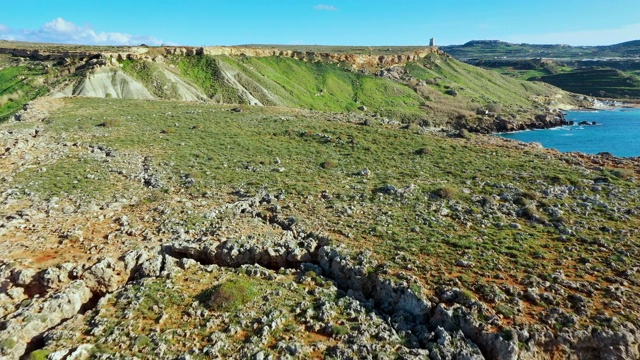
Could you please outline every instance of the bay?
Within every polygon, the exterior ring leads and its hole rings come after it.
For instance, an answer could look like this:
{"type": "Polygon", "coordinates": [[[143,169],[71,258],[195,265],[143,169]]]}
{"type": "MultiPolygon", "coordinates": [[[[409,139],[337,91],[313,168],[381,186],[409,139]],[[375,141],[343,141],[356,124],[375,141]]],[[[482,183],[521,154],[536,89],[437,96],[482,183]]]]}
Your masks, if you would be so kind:
{"type": "Polygon", "coordinates": [[[575,125],[539,130],[530,130],[511,133],[505,133],[497,134],[503,137],[528,142],[539,142],[546,148],[554,148],[563,152],[577,151],[589,154],[596,154],[602,152],[608,152],[619,157],[631,157],[640,156],[640,109],[620,108],[612,110],[584,111],[573,111],[567,112],[566,120],[575,121],[575,125]],[[597,125],[577,125],[582,121],[595,121],[597,125]]]}

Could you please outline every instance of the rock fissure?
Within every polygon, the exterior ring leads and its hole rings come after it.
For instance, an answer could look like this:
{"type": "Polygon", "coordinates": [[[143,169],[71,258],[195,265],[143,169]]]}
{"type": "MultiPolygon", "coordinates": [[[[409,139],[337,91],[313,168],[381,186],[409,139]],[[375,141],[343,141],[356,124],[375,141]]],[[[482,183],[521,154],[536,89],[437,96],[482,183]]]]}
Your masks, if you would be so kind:
{"type": "Polygon", "coordinates": [[[353,259],[348,255],[341,254],[340,249],[331,245],[329,238],[309,233],[295,223],[295,219],[268,215],[258,211],[257,206],[270,203],[271,195],[260,195],[254,198],[234,203],[236,213],[248,213],[278,227],[286,234],[278,242],[229,240],[222,242],[207,242],[199,243],[177,242],[169,243],[162,246],[162,252],[178,259],[188,258],[206,265],[214,264],[219,266],[236,268],[246,265],[258,265],[274,270],[286,268],[304,271],[312,271],[332,281],[347,295],[359,301],[379,314],[398,332],[406,335],[408,347],[427,349],[434,346],[435,341],[433,331],[445,325],[448,332],[461,332],[457,339],[472,353],[480,351],[490,358],[505,355],[505,350],[515,354],[516,346],[496,336],[486,336],[483,340],[479,322],[472,322],[470,314],[463,317],[466,322],[460,325],[450,316],[432,319],[429,313],[448,312],[441,306],[435,306],[418,295],[419,286],[414,290],[410,284],[403,282],[396,283],[391,278],[379,276],[379,271],[384,272],[384,266],[380,266],[365,254],[359,254],[353,259]],[[502,343],[483,346],[489,340],[502,343]],[[477,339],[481,345],[476,344],[477,339]]]}

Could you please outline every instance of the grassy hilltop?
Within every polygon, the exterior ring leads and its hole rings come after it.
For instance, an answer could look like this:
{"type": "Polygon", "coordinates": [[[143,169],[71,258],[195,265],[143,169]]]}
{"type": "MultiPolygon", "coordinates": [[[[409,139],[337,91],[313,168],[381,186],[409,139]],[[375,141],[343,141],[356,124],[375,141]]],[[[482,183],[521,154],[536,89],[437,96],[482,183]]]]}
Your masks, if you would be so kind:
{"type": "MultiPolygon", "coordinates": [[[[306,62],[282,56],[163,56],[163,60],[130,59],[65,75],[61,64],[47,70],[34,61],[14,67],[15,58],[5,57],[1,74],[18,71],[24,84],[43,78],[42,87],[56,94],[82,87],[104,97],[40,97],[0,127],[0,252],[0,280],[5,291],[0,296],[0,355],[9,358],[83,356],[90,358],[351,358],[411,358],[452,359],[462,355],[472,359],[597,358],[600,354],[619,359],[639,356],[640,278],[638,272],[640,205],[638,160],[565,153],[456,129],[466,122],[492,122],[496,118],[475,114],[486,107],[515,119],[540,112],[570,96],[548,85],[518,81],[435,53],[416,61],[385,69],[349,69],[346,63],[306,62]],[[150,94],[144,99],[116,98],[123,94],[150,94]],[[110,80],[98,83],[98,75],[110,80]]],[[[32,98],[26,90],[10,104],[32,98]]],[[[5,89],[16,89],[16,82],[8,81],[5,89]]]]}

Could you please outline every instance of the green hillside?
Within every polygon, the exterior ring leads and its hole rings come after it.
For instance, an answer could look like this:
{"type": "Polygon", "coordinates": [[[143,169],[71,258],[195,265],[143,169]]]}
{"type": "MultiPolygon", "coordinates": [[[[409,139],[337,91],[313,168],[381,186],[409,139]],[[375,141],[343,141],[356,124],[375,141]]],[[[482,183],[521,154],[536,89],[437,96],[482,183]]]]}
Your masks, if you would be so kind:
{"type": "Polygon", "coordinates": [[[4,68],[0,65],[0,122],[4,121],[21,109],[25,103],[39,96],[45,95],[49,89],[44,85],[43,71],[37,67],[25,66],[16,66],[12,64],[5,57],[6,64],[4,68]]]}
{"type": "MultiPolygon", "coordinates": [[[[461,126],[460,119],[475,119],[476,110],[499,105],[502,116],[532,118],[544,107],[574,102],[558,89],[542,84],[517,80],[462,63],[440,51],[417,61],[391,67],[367,70],[354,69],[352,64],[344,63],[309,62],[281,56],[258,57],[210,55],[180,56],[170,55],[158,62],[147,59],[129,59],[119,62],[112,58],[106,59],[100,67],[78,64],[71,74],[57,63],[48,64],[51,73],[49,87],[56,88],[55,92],[64,95],[193,100],[207,100],[219,104],[243,104],[290,107],[333,112],[369,112],[403,122],[438,126],[455,124],[461,126]]],[[[34,82],[18,81],[16,76],[25,72],[28,67],[7,67],[0,81],[11,92],[23,91],[14,88],[19,82],[23,87],[34,82]]],[[[5,118],[19,109],[23,103],[47,89],[31,86],[21,102],[6,103],[5,118]]],[[[29,71],[43,71],[45,63],[30,60],[29,71]]]]}
{"type": "Polygon", "coordinates": [[[496,70],[502,74],[524,80],[543,81],[568,91],[587,95],[619,99],[636,99],[640,96],[638,72],[640,65],[638,58],[640,51],[640,41],[633,41],[607,46],[583,46],[516,44],[499,41],[471,41],[463,45],[442,47],[450,54],[471,64],[488,69],[496,70]]]}
{"type": "Polygon", "coordinates": [[[627,74],[619,70],[606,69],[577,69],[571,72],[548,75],[533,78],[534,80],[543,81],[571,92],[594,96],[613,98],[640,98],[640,79],[636,76],[627,74]]]}
{"type": "Polygon", "coordinates": [[[218,60],[232,66],[242,73],[240,80],[255,96],[267,104],[303,108],[324,111],[356,111],[359,106],[364,106],[372,111],[401,118],[414,118],[424,113],[420,108],[425,102],[422,98],[404,84],[347,70],[336,65],[319,62],[309,63],[289,58],[271,57],[234,58],[221,56],[218,60]]]}
{"type": "Polygon", "coordinates": [[[558,59],[574,59],[572,60],[599,58],[624,57],[636,57],[640,52],[640,40],[626,42],[612,45],[602,46],[573,46],[561,44],[540,44],[512,43],[496,40],[474,40],[461,45],[453,45],[440,47],[451,55],[461,59],[478,59],[487,60],[504,58],[511,59],[551,58],[558,59]]]}

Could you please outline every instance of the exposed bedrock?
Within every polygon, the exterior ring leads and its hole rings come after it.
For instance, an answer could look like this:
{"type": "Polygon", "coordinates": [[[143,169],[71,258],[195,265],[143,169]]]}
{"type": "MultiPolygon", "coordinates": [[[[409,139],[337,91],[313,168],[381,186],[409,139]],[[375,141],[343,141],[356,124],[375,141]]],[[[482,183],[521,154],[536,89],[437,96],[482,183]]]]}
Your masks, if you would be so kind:
{"type": "MultiPolygon", "coordinates": [[[[236,268],[248,265],[257,265],[274,270],[286,268],[313,272],[330,280],[346,295],[357,300],[389,324],[404,338],[406,347],[420,350],[421,355],[428,353],[431,359],[549,359],[554,358],[623,359],[639,358],[640,334],[631,324],[624,324],[614,331],[601,329],[565,330],[555,334],[542,327],[517,326],[497,332],[484,319],[491,315],[483,303],[467,298],[458,288],[439,288],[427,301],[420,283],[409,276],[398,277],[390,275],[384,264],[379,264],[364,252],[354,254],[332,245],[328,237],[306,232],[291,219],[274,216],[268,218],[268,222],[281,230],[276,235],[250,236],[215,241],[205,240],[176,240],[157,247],[129,251],[118,258],[104,258],[89,266],[63,264],[38,272],[8,264],[0,268],[0,282],[3,292],[0,296],[0,307],[3,311],[0,321],[0,354],[2,358],[16,359],[42,346],[46,333],[73,317],[100,305],[103,297],[138,279],[153,277],[171,277],[178,273],[180,264],[194,260],[201,263],[236,268]]],[[[262,195],[220,207],[219,212],[231,211],[235,215],[246,214],[260,218],[259,205],[267,201],[269,196],[262,195]]]]}

